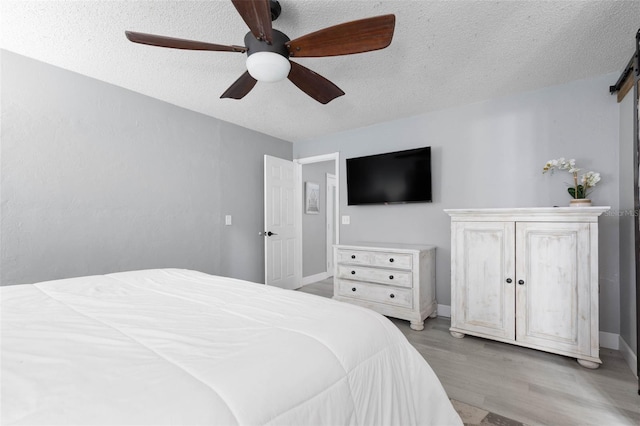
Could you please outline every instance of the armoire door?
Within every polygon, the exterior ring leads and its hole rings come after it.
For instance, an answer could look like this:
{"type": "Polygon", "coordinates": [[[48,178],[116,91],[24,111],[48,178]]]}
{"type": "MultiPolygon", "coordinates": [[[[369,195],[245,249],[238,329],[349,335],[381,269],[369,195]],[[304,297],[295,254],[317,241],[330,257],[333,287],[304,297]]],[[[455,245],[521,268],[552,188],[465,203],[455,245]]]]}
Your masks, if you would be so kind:
{"type": "Polygon", "coordinates": [[[592,319],[597,321],[597,308],[592,306],[591,299],[592,272],[596,274],[593,282],[597,282],[597,268],[593,272],[590,267],[590,228],[588,223],[556,223],[518,222],[516,226],[516,340],[529,346],[544,349],[551,349],[568,353],[589,354],[591,341],[590,332],[592,319]]]}
{"type": "Polygon", "coordinates": [[[515,291],[514,287],[515,275],[515,240],[515,222],[453,222],[452,227],[452,249],[456,251],[452,256],[452,299],[451,330],[494,337],[503,340],[513,340],[515,336],[515,291]]]}

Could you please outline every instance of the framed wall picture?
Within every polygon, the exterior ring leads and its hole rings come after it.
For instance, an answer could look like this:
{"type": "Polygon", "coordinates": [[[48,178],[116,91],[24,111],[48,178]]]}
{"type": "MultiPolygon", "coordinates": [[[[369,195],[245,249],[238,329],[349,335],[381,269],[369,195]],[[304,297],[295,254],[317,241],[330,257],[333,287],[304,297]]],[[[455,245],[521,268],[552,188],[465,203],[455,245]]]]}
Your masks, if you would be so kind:
{"type": "Polygon", "coordinates": [[[305,214],[319,214],[319,184],[311,182],[305,182],[305,214]]]}

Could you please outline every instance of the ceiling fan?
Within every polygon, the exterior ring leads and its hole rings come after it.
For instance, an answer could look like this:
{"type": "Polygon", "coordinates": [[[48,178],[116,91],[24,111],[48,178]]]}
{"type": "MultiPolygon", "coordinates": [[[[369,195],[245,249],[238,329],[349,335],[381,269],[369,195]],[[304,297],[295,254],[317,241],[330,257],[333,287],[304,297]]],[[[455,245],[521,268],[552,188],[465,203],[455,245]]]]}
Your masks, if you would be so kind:
{"type": "Polygon", "coordinates": [[[344,55],[366,52],[385,48],[391,43],[395,25],[395,16],[391,14],[353,21],[329,27],[292,40],[285,34],[272,28],[272,21],[277,19],[282,9],[277,0],[231,0],[250,30],[244,38],[245,46],[215,44],[142,33],[126,31],[126,37],[132,42],[162,47],[191,50],[219,51],[247,53],[247,71],[243,74],[222,94],[221,98],[241,99],[250,92],[258,81],[277,81],[287,78],[308,95],[324,105],[337,97],[344,95],[343,91],[330,81],[311,70],[295,62],[289,60],[290,57],[320,57],[344,55]]]}

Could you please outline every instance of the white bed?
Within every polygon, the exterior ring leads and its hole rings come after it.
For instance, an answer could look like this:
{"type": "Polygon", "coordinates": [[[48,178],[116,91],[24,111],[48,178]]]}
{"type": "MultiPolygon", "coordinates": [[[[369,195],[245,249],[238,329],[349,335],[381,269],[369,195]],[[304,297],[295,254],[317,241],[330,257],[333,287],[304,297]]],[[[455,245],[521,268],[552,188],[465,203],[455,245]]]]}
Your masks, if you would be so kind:
{"type": "Polygon", "coordinates": [[[1,288],[1,425],[236,425],[288,424],[293,425],[462,425],[432,369],[391,322],[373,311],[324,298],[186,270],[160,269],[85,277],[1,288]]]}

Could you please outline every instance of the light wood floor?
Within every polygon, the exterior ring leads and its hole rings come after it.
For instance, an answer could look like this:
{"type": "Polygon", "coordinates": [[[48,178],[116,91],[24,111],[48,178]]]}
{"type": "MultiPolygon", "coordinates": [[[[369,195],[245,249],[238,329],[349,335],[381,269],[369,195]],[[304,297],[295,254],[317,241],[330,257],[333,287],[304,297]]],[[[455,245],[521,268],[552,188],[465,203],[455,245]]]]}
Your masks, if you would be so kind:
{"type": "MultiPolygon", "coordinates": [[[[407,321],[391,319],[424,357],[440,379],[449,397],[522,422],[529,425],[640,425],[640,397],[637,392],[637,380],[618,351],[601,348],[602,366],[596,370],[589,370],[579,366],[574,359],[470,336],[460,339],[452,338],[448,332],[449,318],[426,319],[424,331],[411,330],[407,321]]],[[[324,297],[333,297],[332,281],[330,279],[302,287],[298,290],[324,297]]]]}

